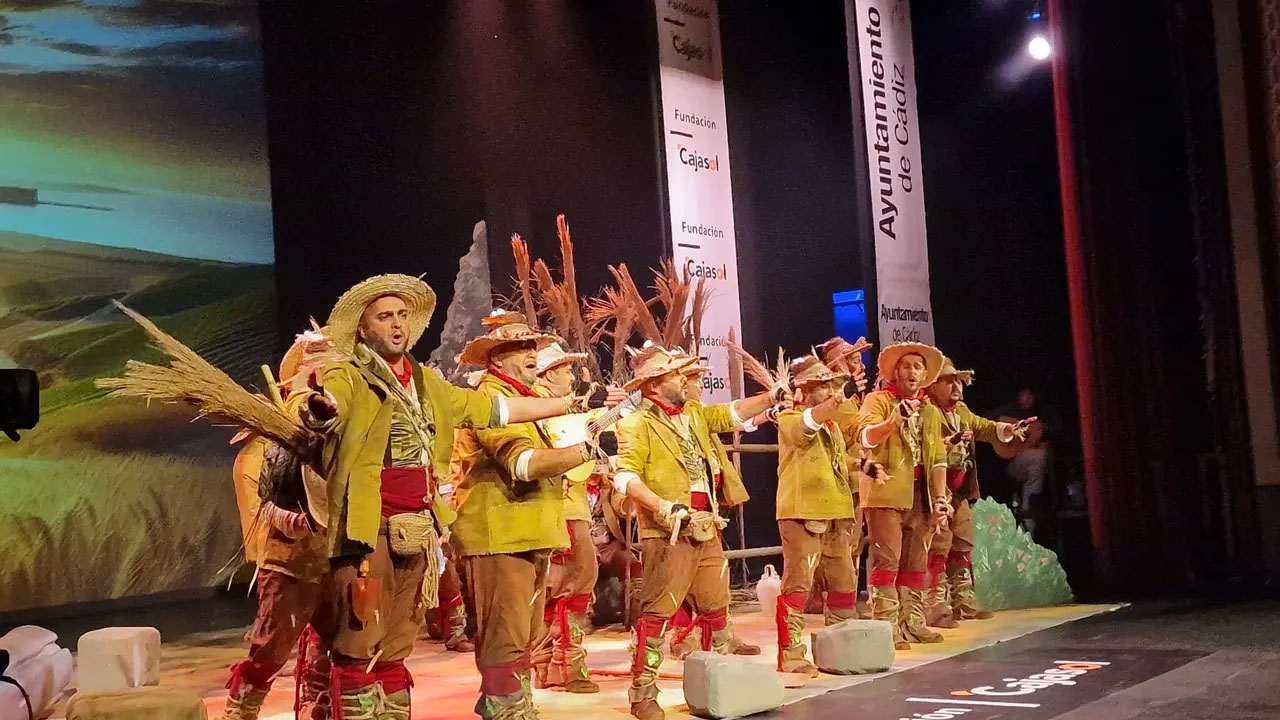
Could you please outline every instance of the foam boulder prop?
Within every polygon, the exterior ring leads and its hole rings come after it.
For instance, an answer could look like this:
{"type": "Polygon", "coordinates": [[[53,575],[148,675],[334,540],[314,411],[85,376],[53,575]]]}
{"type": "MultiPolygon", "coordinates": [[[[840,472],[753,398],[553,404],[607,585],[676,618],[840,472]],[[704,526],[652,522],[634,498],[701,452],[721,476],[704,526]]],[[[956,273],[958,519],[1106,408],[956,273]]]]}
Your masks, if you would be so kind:
{"type": "Polygon", "coordinates": [[[972,560],[978,604],[985,609],[1000,610],[1050,606],[1070,602],[1074,597],[1056,553],[1035,543],[1030,534],[1018,527],[1010,508],[986,497],[973,505],[974,546],[972,560]]]}
{"type": "Polygon", "coordinates": [[[29,716],[44,717],[62,697],[71,680],[73,663],[70,651],[56,645],[56,635],[47,629],[31,626],[21,626],[0,637],[0,649],[8,654],[10,664],[4,674],[21,685],[31,701],[31,716],[21,692],[11,684],[0,684],[0,720],[27,720],[29,716]]]}
{"type": "Polygon", "coordinates": [[[775,709],[781,706],[783,699],[783,687],[780,675],[769,665],[748,662],[732,656],[722,656],[714,653],[698,651],[691,654],[684,660],[683,687],[686,703],[694,715],[711,718],[735,718],[775,709]]]}

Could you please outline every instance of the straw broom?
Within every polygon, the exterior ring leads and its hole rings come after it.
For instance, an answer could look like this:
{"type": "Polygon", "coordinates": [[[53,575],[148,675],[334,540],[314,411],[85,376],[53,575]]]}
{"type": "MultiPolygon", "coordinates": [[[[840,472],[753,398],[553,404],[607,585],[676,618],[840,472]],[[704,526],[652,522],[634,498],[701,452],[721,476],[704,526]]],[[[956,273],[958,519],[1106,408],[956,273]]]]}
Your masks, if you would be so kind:
{"type": "Polygon", "coordinates": [[[160,329],[149,319],[118,302],[113,301],[118,308],[144,328],[156,347],[172,359],[164,366],[129,360],[122,377],[102,378],[95,382],[97,387],[109,389],[112,397],[138,397],[170,403],[182,402],[195,407],[197,417],[227,422],[238,427],[243,427],[269,438],[303,458],[310,457],[317,436],[267,398],[249,392],[182,343],[160,329]]]}

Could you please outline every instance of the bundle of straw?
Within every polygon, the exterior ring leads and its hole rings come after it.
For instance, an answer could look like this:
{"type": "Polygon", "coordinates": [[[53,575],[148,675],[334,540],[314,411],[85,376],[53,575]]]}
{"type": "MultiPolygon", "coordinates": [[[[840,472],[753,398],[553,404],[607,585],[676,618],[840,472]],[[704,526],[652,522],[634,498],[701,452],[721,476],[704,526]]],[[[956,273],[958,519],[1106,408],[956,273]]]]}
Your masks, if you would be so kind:
{"type": "Polygon", "coordinates": [[[98,379],[95,384],[99,387],[111,390],[111,397],[138,397],[170,403],[182,402],[194,406],[198,417],[224,421],[265,436],[289,449],[300,457],[307,458],[316,444],[316,435],[302,426],[300,422],[264,396],[250,393],[185,345],[158,328],[152,321],[120,303],[113,301],[118,308],[144,328],[157,348],[172,359],[166,367],[130,360],[122,377],[98,379]]]}

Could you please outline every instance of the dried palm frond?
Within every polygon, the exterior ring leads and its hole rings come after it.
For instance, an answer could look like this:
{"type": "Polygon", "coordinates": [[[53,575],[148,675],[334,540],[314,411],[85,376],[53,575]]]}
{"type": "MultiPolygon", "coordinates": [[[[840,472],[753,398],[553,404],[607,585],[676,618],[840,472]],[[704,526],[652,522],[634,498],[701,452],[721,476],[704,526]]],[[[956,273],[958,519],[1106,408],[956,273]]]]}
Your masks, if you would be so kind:
{"type": "Polygon", "coordinates": [[[678,273],[671,259],[662,260],[660,269],[654,271],[656,297],[664,309],[664,321],[662,325],[662,344],[667,347],[683,347],[693,351],[697,349],[689,347],[688,326],[686,319],[686,313],[692,288],[688,272],[682,275],[678,273]]]}
{"type": "Polygon", "coordinates": [[[576,270],[574,256],[574,250],[568,225],[565,216],[561,213],[557,218],[557,232],[560,244],[562,285],[565,297],[565,306],[573,308],[573,314],[566,317],[570,324],[565,330],[572,335],[575,341],[585,341],[586,331],[585,322],[581,313],[581,305],[576,284],[576,270]]]}
{"type": "MultiPolygon", "coordinates": [[[[728,354],[728,364],[729,368],[728,379],[731,398],[740,398],[744,397],[743,365],[741,357],[731,350],[728,354]]],[[[736,330],[731,326],[728,332],[727,340],[730,347],[737,346],[736,330]]]]}
{"type": "Polygon", "coordinates": [[[707,285],[705,277],[699,279],[693,290],[690,303],[688,325],[692,345],[695,349],[699,347],[702,336],[702,326],[705,315],[709,308],[711,297],[711,292],[707,285]]]}
{"type": "Polygon", "coordinates": [[[538,329],[539,325],[533,298],[531,272],[531,261],[527,245],[518,233],[513,233],[511,240],[511,246],[516,268],[518,286],[522,300],[527,323],[533,329],[538,329]]]}
{"type": "Polygon", "coordinates": [[[736,356],[741,361],[745,374],[766,390],[781,386],[790,388],[790,374],[782,348],[778,348],[777,365],[776,370],[770,370],[767,365],[750,354],[730,338],[726,343],[732,357],[736,356]]]}
{"type": "Polygon", "coordinates": [[[609,266],[609,270],[614,276],[621,295],[630,305],[635,317],[635,326],[645,339],[657,343],[663,343],[662,332],[654,316],[631,276],[625,263],[616,266],[609,266]]]}
{"type": "Polygon", "coordinates": [[[264,396],[249,392],[182,343],[158,328],[152,321],[117,301],[113,301],[118,308],[144,328],[157,348],[172,359],[164,366],[129,360],[122,377],[98,379],[95,384],[99,387],[111,390],[110,395],[117,397],[138,397],[170,403],[182,402],[194,406],[197,416],[228,422],[265,436],[286,447],[300,457],[308,457],[315,440],[315,434],[303,427],[299,420],[289,415],[264,396]]]}

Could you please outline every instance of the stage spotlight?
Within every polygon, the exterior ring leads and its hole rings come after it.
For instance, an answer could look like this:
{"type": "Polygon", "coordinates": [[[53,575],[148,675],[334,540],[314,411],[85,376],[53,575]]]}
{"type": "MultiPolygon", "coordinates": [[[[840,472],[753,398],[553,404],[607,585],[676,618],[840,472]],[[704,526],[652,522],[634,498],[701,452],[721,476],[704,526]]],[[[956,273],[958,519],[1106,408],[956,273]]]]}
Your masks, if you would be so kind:
{"type": "Polygon", "coordinates": [[[1037,35],[1031,39],[1028,45],[1028,51],[1033,58],[1037,60],[1045,60],[1051,55],[1051,47],[1047,39],[1041,35],[1037,35]]]}

